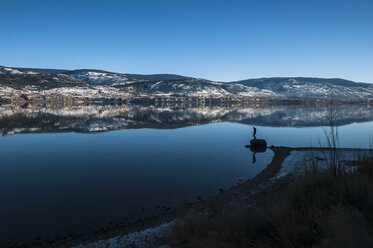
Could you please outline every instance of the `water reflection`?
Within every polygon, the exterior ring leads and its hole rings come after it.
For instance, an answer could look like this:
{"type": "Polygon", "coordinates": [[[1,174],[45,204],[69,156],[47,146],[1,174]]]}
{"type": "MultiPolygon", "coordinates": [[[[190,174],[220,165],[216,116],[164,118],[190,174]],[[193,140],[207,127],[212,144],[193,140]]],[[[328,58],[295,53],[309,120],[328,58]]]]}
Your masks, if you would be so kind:
{"type": "Polygon", "coordinates": [[[332,107],[335,125],[344,125],[356,122],[362,122],[373,121],[373,110],[371,105],[338,105],[331,107],[327,105],[319,106],[285,105],[260,105],[225,107],[214,106],[212,107],[202,106],[190,108],[144,106],[114,105],[101,106],[95,105],[49,107],[26,105],[28,106],[6,105],[0,106],[0,135],[4,135],[17,133],[73,131],[78,132],[95,132],[122,129],[153,128],[162,129],[168,129],[205,124],[213,122],[236,122],[251,125],[256,125],[274,127],[304,127],[327,126],[332,107]]]}
{"type": "Polygon", "coordinates": [[[6,199],[0,202],[0,232],[3,240],[32,239],[36,237],[50,238],[72,232],[92,232],[111,224],[130,223],[139,219],[145,219],[198,199],[218,194],[220,189],[227,189],[237,183],[254,177],[263,170],[273,157],[272,151],[268,151],[257,159],[255,165],[251,164],[251,153],[243,146],[249,142],[247,126],[229,123],[213,123],[211,124],[174,129],[129,129],[97,133],[93,135],[72,132],[66,133],[52,133],[11,135],[0,138],[0,199],[6,199]]]}
{"type": "MultiPolygon", "coordinates": [[[[325,134],[320,126],[327,125],[331,106],[308,106],[270,105],[179,108],[167,106],[133,106],[123,105],[101,106],[97,105],[77,106],[35,106],[31,104],[26,106],[0,105],[0,157],[0,199],[6,199],[0,202],[0,232],[3,240],[11,241],[32,239],[36,237],[51,238],[71,232],[93,232],[104,226],[148,218],[191,201],[220,193],[218,189],[227,189],[239,181],[254,178],[272,161],[273,153],[270,149],[248,149],[244,147],[250,142],[254,124],[258,128],[257,137],[266,140],[268,145],[299,146],[318,145],[317,139],[325,134]],[[83,133],[96,133],[89,136],[83,133]]],[[[333,105],[333,116],[335,124],[340,126],[341,147],[369,147],[369,135],[372,130],[373,112],[371,106],[357,105],[333,105]]]]}

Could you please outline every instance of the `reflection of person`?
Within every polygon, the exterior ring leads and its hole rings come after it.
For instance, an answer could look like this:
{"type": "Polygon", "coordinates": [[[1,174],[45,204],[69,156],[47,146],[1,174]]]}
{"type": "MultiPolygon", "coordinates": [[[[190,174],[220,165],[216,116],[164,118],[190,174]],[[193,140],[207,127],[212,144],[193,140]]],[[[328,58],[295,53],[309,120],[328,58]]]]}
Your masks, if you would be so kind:
{"type": "Polygon", "coordinates": [[[256,161],[256,154],[257,153],[253,152],[253,158],[252,163],[254,164],[256,161]]]}
{"type": "Polygon", "coordinates": [[[256,127],[253,127],[253,136],[255,140],[256,138],[256,127]]]}

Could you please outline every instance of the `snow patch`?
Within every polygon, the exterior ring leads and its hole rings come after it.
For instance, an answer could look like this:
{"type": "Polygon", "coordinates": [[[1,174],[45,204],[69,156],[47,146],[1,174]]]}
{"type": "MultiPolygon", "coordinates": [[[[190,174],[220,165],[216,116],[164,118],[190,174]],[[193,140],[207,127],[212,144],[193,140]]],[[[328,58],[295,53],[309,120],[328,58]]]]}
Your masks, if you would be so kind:
{"type": "MultiPolygon", "coordinates": [[[[307,170],[311,170],[313,165],[317,165],[317,167],[323,169],[328,168],[328,161],[330,161],[330,156],[332,151],[320,150],[309,150],[307,151],[291,151],[290,155],[283,161],[282,166],[280,170],[271,180],[275,180],[287,175],[298,176],[302,174],[307,170]]],[[[355,162],[360,157],[366,156],[371,151],[367,150],[358,150],[340,149],[336,152],[338,152],[339,159],[346,170],[354,168],[349,166],[355,162]]]]}
{"type": "Polygon", "coordinates": [[[153,228],[149,228],[136,232],[131,233],[124,235],[119,235],[108,239],[95,242],[87,244],[80,244],[72,248],[115,248],[132,247],[136,247],[141,248],[150,247],[153,242],[154,242],[156,238],[160,238],[175,227],[176,221],[170,221],[172,222],[165,223],[153,228]]]}

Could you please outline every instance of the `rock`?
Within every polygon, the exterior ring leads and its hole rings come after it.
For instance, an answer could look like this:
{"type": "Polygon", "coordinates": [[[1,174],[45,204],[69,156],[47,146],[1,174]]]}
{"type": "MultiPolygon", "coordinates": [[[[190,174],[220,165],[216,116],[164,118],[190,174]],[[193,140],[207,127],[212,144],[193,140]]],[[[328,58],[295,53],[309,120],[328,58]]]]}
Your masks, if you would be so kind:
{"type": "Polygon", "coordinates": [[[262,153],[266,151],[267,145],[266,141],[263,139],[252,139],[250,142],[250,150],[253,152],[258,153],[262,153]]]}
{"type": "Polygon", "coordinates": [[[267,145],[266,140],[262,139],[253,139],[250,141],[250,145],[253,149],[253,147],[267,147],[267,145]]]}

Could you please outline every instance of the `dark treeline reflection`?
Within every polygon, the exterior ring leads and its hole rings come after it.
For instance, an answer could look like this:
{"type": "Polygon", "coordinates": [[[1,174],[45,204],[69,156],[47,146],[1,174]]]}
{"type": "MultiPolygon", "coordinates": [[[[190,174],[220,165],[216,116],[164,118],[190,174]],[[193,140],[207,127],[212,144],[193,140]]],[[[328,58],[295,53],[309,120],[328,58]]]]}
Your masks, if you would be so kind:
{"type": "Polygon", "coordinates": [[[324,105],[320,106],[300,105],[268,105],[254,104],[246,106],[221,106],[175,107],[138,106],[118,105],[82,105],[74,106],[52,107],[27,105],[21,106],[8,104],[0,106],[0,135],[4,135],[17,133],[73,131],[78,132],[96,132],[121,129],[154,128],[169,129],[202,124],[227,121],[255,125],[278,127],[297,127],[328,126],[330,117],[332,114],[335,125],[343,125],[355,122],[365,122],[373,120],[372,106],[355,104],[347,105],[324,105]]]}

